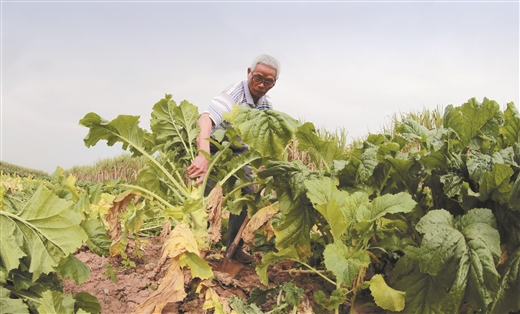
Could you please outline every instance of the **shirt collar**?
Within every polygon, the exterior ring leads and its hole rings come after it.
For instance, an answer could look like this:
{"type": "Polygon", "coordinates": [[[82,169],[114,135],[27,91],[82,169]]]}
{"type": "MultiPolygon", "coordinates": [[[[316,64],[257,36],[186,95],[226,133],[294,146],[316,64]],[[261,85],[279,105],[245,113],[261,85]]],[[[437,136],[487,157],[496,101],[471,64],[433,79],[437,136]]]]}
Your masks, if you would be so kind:
{"type": "Polygon", "coordinates": [[[243,85],[246,101],[249,104],[254,107],[258,106],[254,103],[252,95],[250,92],[247,79],[242,82],[243,85]]]}

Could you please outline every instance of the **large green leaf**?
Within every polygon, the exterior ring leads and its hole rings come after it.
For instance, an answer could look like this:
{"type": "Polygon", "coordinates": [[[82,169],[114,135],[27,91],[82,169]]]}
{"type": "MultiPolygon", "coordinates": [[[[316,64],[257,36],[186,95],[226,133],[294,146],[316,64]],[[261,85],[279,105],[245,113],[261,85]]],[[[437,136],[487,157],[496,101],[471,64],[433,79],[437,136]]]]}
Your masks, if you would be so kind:
{"type": "Polygon", "coordinates": [[[356,179],[363,182],[370,178],[373,174],[375,168],[378,163],[377,160],[377,148],[367,148],[362,154],[360,158],[360,163],[359,163],[356,175],[356,179]]]}
{"type": "Polygon", "coordinates": [[[344,211],[346,219],[350,221],[358,221],[358,217],[360,211],[370,212],[370,202],[368,194],[363,192],[357,192],[350,194],[346,198],[344,203],[342,206],[342,210],[344,211]]]}
{"type": "Polygon", "coordinates": [[[273,161],[265,163],[265,170],[258,172],[258,178],[265,179],[272,177],[273,184],[277,190],[277,195],[287,194],[289,198],[295,201],[307,192],[304,182],[308,179],[313,178],[312,174],[306,166],[300,160],[296,160],[291,162],[273,161]]]}
{"type": "Polygon", "coordinates": [[[419,313],[425,313],[446,314],[451,313],[456,314],[461,301],[461,296],[458,301],[453,298],[448,298],[448,293],[446,287],[433,276],[427,273],[423,273],[414,265],[413,261],[405,256],[398,261],[392,275],[401,268],[406,268],[406,275],[395,284],[394,288],[405,291],[405,307],[403,311],[398,313],[412,314],[419,313]]]}
{"type": "Polygon", "coordinates": [[[301,255],[310,255],[310,232],[314,223],[313,208],[307,204],[300,198],[295,201],[288,199],[288,195],[284,194],[279,197],[280,205],[280,209],[282,213],[282,223],[275,227],[276,243],[277,250],[282,250],[289,247],[295,247],[301,255]]]}
{"type": "Polygon", "coordinates": [[[492,170],[493,164],[492,156],[485,154],[483,154],[477,151],[473,151],[467,158],[466,166],[468,170],[469,178],[477,182],[481,182],[483,175],[488,172],[492,170]]]}
{"type": "Polygon", "coordinates": [[[390,194],[386,194],[382,196],[377,197],[367,206],[360,207],[357,213],[357,221],[374,221],[377,219],[381,218],[387,214],[396,213],[404,213],[411,212],[417,203],[411,198],[410,194],[409,194],[403,192],[395,195],[390,194]]]}
{"type": "MultiPolygon", "coordinates": [[[[153,191],[154,194],[162,198],[167,200],[171,197],[178,200],[177,196],[173,195],[171,191],[169,190],[168,181],[163,171],[152,162],[147,162],[143,168],[142,167],[137,176],[136,180],[134,184],[145,189],[149,191],[153,191]]],[[[171,202],[174,204],[175,204],[175,202],[171,202]]]]}
{"type": "Polygon", "coordinates": [[[292,138],[297,126],[297,121],[286,114],[271,109],[267,110],[252,110],[244,106],[234,106],[231,113],[226,113],[224,119],[234,124],[235,128],[243,141],[253,149],[259,152],[264,157],[269,157],[280,160],[284,159],[285,148],[292,138]]]}
{"type": "Polygon", "coordinates": [[[185,100],[179,105],[173,100],[171,95],[167,94],[164,99],[162,99],[154,105],[150,125],[151,129],[156,135],[156,141],[159,143],[165,143],[165,150],[173,149],[178,151],[181,146],[183,149],[183,154],[191,157],[191,161],[197,154],[197,148],[194,144],[199,131],[197,124],[196,125],[199,115],[197,107],[185,100]]]}
{"type": "Polygon", "coordinates": [[[504,136],[506,144],[511,145],[515,143],[520,143],[520,115],[517,108],[514,103],[509,103],[506,110],[504,112],[504,123],[502,127],[500,127],[500,131],[504,136]]]}
{"type": "MultiPolygon", "coordinates": [[[[392,169],[391,176],[393,180],[397,186],[402,187],[400,190],[402,191],[403,189],[411,194],[415,194],[419,186],[420,178],[419,173],[422,167],[420,163],[414,160],[397,158],[387,158],[387,162],[391,165],[392,169]]],[[[388,182],[385,184],[392,184],[392,182],[388,182]]]]}
{"type": "Polygon", "coordinates": [[[439,179],[442,184],[443,190],[447,197],[454,198],[461,194],[462,187],[464,182],[465,182],[463,176],[462,178],[459,174],[452,172],[447,173],[447,174],[439,176],[439,179]]]}
{"type": "Polygon", "coordinates": [[[443,122],[445,128],[451,128],[456,132],[464,146],[468,146],[473,149],[480,149],[484,142],[495,142],[499,132],[499,128],[503,120],[502,114],[500,107],[497,103],[486,98],[480,104],[474,97],[466,103],[458,107],[451,106],[446,107],[443,122]]]}
{"type": "Polygon", "coordinates": [[[149,135],[145,137],[148,133],[147,131],[139,127],[139,116],[121,115],[111,121],[104,120],[98,115],[94,113],[88,113],[84,118],[80,120],[79,124],[90,129],[88,135],[84,138],[84,142],[87,147],[95,146],[99,140],[106,140],[108,146],[112,146],[116,143],[122,143],[122,148],[125,150],[129,149],[133,152],[134,156],[139,156],[152,149],[152,142],[149,141],[150,137],[149,135]]]}
{"type": "Polygon", "coordinates": [[[399,133],[405,138],[410,141],[415,140],[422,140],[423,136],[424,136],[428,133],[428,129],[424,126],[419,123],[419,122],[412,119],[406,119],[402,124],[398,125],[395,129],[395,131],[399,133]]]}
{"type": "Polygon", "coordinates": [[[81,225],[88,236],[87,245],[89,248],[89,250],[97,254],[97,255],[108,256],[110,247],[112,240],[110,239],[104,226],[100,219],[88,218],[81,223],[81,225]]]}
{"type": "Polygon", "coordinates": [[[74,313],[74,306],[75,300],[71,294],[65,296],[61,293],[56,291],[50,291],[50,290],[43,293],[40,300],[40,305],[38,308],[38,313],[53,314],[70,314],[74,313]]]}
{"type": "Polygon", "coordinates": [[[69,254],[67,258],[62,259],[59,264],[56,268],[56,271],[60,274],[63,279],[69,278],[74,280],[78,285],[82,284],[88,278],[90,274],[90,268],[81,261],[75,256],[73,254],[69,254]]]}
{"type": "MultiPolygon", "coordinates": [[[[84,142],[87,147],[94,146],[101,140],[107,141],[107,145],[111,146],[118,142],[122,144],[123,149],[128,149],[133,152],[134,156],[144,155],[157,173],[160,173],[160,177],[164,178],[164,182],[169,188],[172,193],[181,201],[187,199],[192,198],[185,185],[178,173],[174,174],[156,159],[153,155],[155,147],[155,141],[154,136],[138,126],[139,122],[139,116],[120,115],[110,122],[101,118],[100,116],[94,113],[88,113],[84,118],[80,120],[80,124],[90,129],[88,135],[84,138],[84,142]]],[[[150,175],[143,175],[138,178],[138,181],[149,181],[150,175]]],[[[155,190],[148,190],[145,192],[153,197],[157,195],[155,190]]],[[[149,171],[148,168],[143,171],[149,171]]]]}
{"type": "Polygon", "coordinates": [[[261,157],[259,153],[255,151],[248,151],[244,153],[234,156],[231,160],[227,161],[222,167],[223,173],[220,173],[217,177],[219,184],[223,185],[227,182],[234,182],[230,179],[234,176],[238,177],[243,184],[247,182],[245,175],[244,167],[253,163],[261,159],[261,157]]]}
{"type": "Polygon", "coordinates": [[[335,241],[339,241],[343,234],[348,234],[348,231],[356,221],[356,216],[358,212],[370,204],[367,193],[361,192],[350,194],[344,191],[339,191],[331,179],[325,177],[320,179],[306,180],[305,184],[308,189],[307,195],[316,208],[326,220],[330,227],[335,241]]]}
{"type": "Polygon", "coordinates": [[[493,167],[492,171],[484,173],[481,182],[479,191],[481,196],[480,197],[481,200],[484,201],[490,198],[502,204],[507,204],[511,195],[512,187],[509,182],[511,177],[514,173],[510,166],[504,164],[500,164],[496,163],[493,167]]]}
{"type": "Polygon", "coordinates": [[[28,305],[24,304],[23,299],[13,299],[9,298],[11,291],[7,289],[0,285],[0,313],[5,314],[15,313],[20,314],[25,313],[29,313],[28,305]]]}
{"type": "Polygon", "coordinates": [[[0,256],[8,271],[18,267],[20,258],[25,257],[29,266],[29,270],[33,275],[33,280],[37,279],[41,274],[53,272],[60,260],[72,253],[86,241],[87,236],[80,225],[82,218],[80,214],[71,210],[73,203],[59,198],[45,187],[41,186],[30,199],[19,214],[15,215],[0,211],[0,222],[2,227],[0,231],[2,242],[0,256]]]}
{"type": "Polygon", "coordinates": [[[313,174],[305,167],[301,161],[285,162],[276,161],[266,163],[266,169],[258,173],[259,178],[267,180],[276,192],[280,206],[280,211],[282,214],[282,220],[281,224],[275,227],[276,243],[277,250],[281,250],[290,246],[295,246],[300,254],[305,255],[310,254],[310,231],[314,223],[316,213],[306,195],[307,191],[304,182],[309,179],[313,178],[313,174]]]}
{"type": "Polygon", "coordinates": [[[335,182],[331,178],[325,177],[309,180],[305,180],[304,184],[307,189],[307,193],[306,194],[313,204],[326,204],[334,199],[341,207],[345,201],[349,194],[347,192],[338,190],[335,182]]]}
{"type": "Polygon", "coordinates": [[[86,292],[80,292],[74,295],[75,302],[75,306],[74,307],[76,311],[77,314],[80,314],[79,310],[83,310],[84,312],[94,314],[101,313],[102,309],[98,299],[94,296],[86,292]]]}
{"type": "Polygon", "coordinates": [[[352,221],[347,221],[346,217],[340,207],[334,199],[329,202],[329,203],[315,206],[316,208],[325,218],[330,225],[331,231],[335,241],[341,241],[342,235],[346,232],[348,227],[352,224],[352,221]]]}
{"type": "Polygon", "coordinates": [[[337,279],[337,281],[343,285],[351,286],[358,272],[360,267],[367,267],[370,263],[370,258],[368,252],[363,250],[357,252],[354,248],[350,248],[340,242],[336,242],[327,245],[323,254],[326,268],[334,273],[337,279]]]}
{"type": "Polygon", "coordinates": [[[469,275],[466,295],[466,299],[477,308],[484,309],[490,302],[494,300],[498,289],[498,280],[500,276],[496,269],[501,253],[500,246],[500,239],[494,215],[490,210],[486,209],[477,208],[470,211],[465,215],[458,218],[458,227],[465,239],[469,257],[468,263],[469,271],[469,275]]]}
{"type": "Polygon", "coordinates": [[[421,244],[419,262],[421,272],[436,276],[436,280],[450,283],[451,290],[460,291],[466,291],[466,298],[476,308],[483,309],[492,301],[497,290],[499,275],[496,270],[495,265],[498,261],[500,254],[500,240],[496,225],[495,219],[491,211],[487,209],[478,208],[470,211],[464,216],[455,218],[445,210],[432,210],[420,220],[416,227],[419,232],[424,233],[424,237],[421,244]],[[455,283],[452,278],[456,278],[455,283]]]}

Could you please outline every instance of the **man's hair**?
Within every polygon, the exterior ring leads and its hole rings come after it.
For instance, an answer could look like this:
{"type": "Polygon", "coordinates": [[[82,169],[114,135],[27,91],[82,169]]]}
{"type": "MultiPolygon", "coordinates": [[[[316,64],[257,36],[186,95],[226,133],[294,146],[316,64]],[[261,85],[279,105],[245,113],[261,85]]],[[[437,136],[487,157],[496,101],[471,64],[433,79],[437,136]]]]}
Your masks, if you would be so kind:
{"type": "Polygon", "coordinates": [[[280,64],[278,60],[271,56],[266,54],[261,54],[252,61],[251,66],[251,71],[254,71],[258,63],[264,64],[275,69],[276,71],[276,80],[279,76],[280,70],[280,64]]]}

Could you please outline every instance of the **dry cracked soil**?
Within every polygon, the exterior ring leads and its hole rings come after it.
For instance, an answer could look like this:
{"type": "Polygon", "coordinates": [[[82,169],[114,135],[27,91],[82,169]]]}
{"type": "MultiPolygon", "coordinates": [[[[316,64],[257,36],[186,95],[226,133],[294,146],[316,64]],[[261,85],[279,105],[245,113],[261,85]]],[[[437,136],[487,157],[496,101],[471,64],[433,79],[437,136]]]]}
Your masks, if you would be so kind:
{"type": "MultiPolygon", "coordinates": [[[[82,247],[75,255],[91,269],[90,277],[79,286],[71,279],[64,280],[64,293],[88,292],[98,298],[104,314],[117,314],[136,313],[133,307],[144,302],[159,286],[168,266],[164,265],[158,270],[157,265],[160,258],[162,246],[160,237],[142,240],[140,246],[141,257],[132,259],[136,266],[124,266],[124,260],[100,256],[89,251],[87,247],[82,247]]],[[[269,266],[268,271],[269,285],[274,286],[294,280],[297,287],[304,290],[300,305],[297,310],[298,313],[313,313],[313,309],[316,305],[313,296],[314,291],[320,290],[329,293],[335,288],[316,274],[295,272],[292,262],[285,262],[269,266]]],[[[261,283],[253,264],[242,267],[235,277],[231,277],[227,273],[214,271],[214,278],[212,282],[212,288],[216,291],[225,310],[230,311],[228,300],[233,295],[241,297],[246,301],[254,288],[268,288],[261,283]]],[[[163,309],[162,314],[184,313],[212,313],[202,309],[204,301],[203,294],[195,293],[198,283],[197,278],[191,278],[190,271],[184,270],[184,276],[185,290],[188,296],[181,302],[171,302],[163,309]]],[[[380,313],[376,307],[370,305],[370,299],[362,295],[355,299],[362,303],[356,313],[380,313]]],[[[263,311],[269,311],[277,300],[269,300],[259,308],[263,311]]],[[[128,257],[134,256],[132,248],[135,243],[130,243],[128,257]]],[[[348,313],[348,305],[340,307],[340,312],[348,313]]],[[[256,258],[260,260],[261,256],[257,254],[256,258]]]]}

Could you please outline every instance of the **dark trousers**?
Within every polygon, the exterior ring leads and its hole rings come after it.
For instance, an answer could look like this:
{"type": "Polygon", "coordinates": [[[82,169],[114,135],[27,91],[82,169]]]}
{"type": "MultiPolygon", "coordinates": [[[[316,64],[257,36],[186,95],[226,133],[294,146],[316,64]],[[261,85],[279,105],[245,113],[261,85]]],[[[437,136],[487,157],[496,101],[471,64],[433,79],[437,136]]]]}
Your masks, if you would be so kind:
{"type": "MultiPolygon", "coordinates": [[[[228,226],[228,236],[227,243],[226,247],[229,248],[234,240],[247,215],[247,206],[244,206],[240,214],[238,215],[230,214],[228,226]]],[[[254,186],[249,186],[241,190],[243,195],[252,194],[254,193],[254,186]]],[[[246,172],[246,178],[247,182],[251,182],[251,174],[252,172],[250,166],[245,166],[244,169],[246,172]]],[[[241,238],[237,248],[241,248],[243,244],[243,240],[241,238]]]]}
{"type": "MultiPolygon", "coordinates": [[[[240,214],[238,215],[230,214],[228,225],[228,237],[226,245],[226,250],[230,247],[234,240],[240,228],[244,221],[247,216],[247,206],[244,206],[240,214]]],[[[212,179],[208,179],[207,185],[205,189],[205,196],[209,195],[213,186],[216,184],[212,179]]],[[[251,182],[252,172],[251,168],[248,164],[244,169],[246,173],[246,178],[247,182],[251,182]]],[[[254,186],[249,186],[241,190],[243,195],[254,194],[254,186]]],[[[234,155],[239,155],[247,150],[239,149],[241,150],[233,150],[234,155]]],[[[210,148],[210,153],[213,154],[216,152],[216,148],[211,143],[210,148]]],[[[237,248],[241,248],[243,244],[243,240],[241,238],[237,248]]]]}

